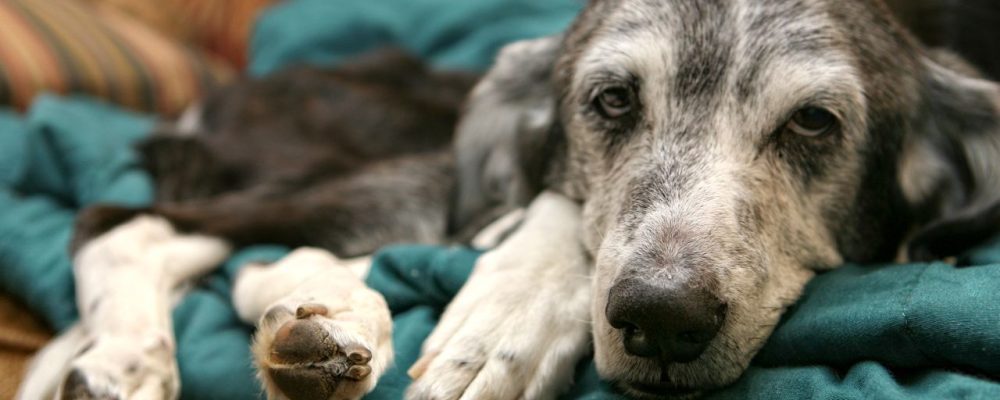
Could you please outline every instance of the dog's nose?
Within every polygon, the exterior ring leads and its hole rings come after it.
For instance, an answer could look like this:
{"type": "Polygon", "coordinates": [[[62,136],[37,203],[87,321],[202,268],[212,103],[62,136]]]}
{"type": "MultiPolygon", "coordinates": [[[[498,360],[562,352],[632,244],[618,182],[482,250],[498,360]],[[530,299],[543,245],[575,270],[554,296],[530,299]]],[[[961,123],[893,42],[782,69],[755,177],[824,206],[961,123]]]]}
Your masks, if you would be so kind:
{"type": "Polygon", "coordinates": [[[727,308],[724,303],[706,289],[671,282],[659,283],[636,279],[625,279],[614,285],[610,290],[606,311],[606,315],[611,325],[622,332],[626,351],[635,356],[657,359],[666,362],[688,363],[695,360],[703,353],[724,322],[727,308]]]}

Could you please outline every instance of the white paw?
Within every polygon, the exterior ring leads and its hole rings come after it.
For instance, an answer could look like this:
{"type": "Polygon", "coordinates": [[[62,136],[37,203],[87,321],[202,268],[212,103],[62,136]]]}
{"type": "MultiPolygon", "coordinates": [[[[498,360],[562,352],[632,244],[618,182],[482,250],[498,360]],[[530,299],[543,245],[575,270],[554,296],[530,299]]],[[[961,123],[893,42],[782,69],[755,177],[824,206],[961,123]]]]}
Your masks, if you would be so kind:
{"type": "Polygon", "coordinates": [[[480,258],[470,279],[448,307],[437,327],[424,344],[422,357],[409,371],[415,380],[407,392],[407,398],[416,400],[487,399],[554,399],[570,382],[575,365],[590,348],[590,263],[580,243],[579,209],[576,204],[558,195],[546,194],[539,197],[529,209],[521,226],[497,248],[480,258]]]}
{"type": "Polygon", "coordinates": [[[171,299],[176,298],[179,284],[211,270],[227,256],[229,248],[225,241],[202,236],[178,234],[165,219],[152,216],[139,216],[82,245],[74,258],[74,267],[81,328],[86,336],[87,345],[70,361],[59,390],[63,398],[84,399],[173,399],[178,396],[180,385],[175,357],[170,314],[172,308],[171,299]]]}
{"type": "Polygon", "coordinates": [[[424,355],[409,372],[415,381],[406,393],[408,399],[554,399],[571,381],[575,365],[589,349],[589,280],[584,276],[553,276],[526,274],[516,268],[504,268],[504,260],[486,255],[479,263],[471,279],[450,305],[439,324],[424,346],[424,355]],[[545,279],[559,279],[557,285],[545,285],[545,279]]]}
{"type": "Polygon", "coordinates": [[[173,344],[167,332],[157,335],[150,336],[128,335],[101,335],[96,338],[69,364],[68,373],[60,386],[57,398],[64,399],[120,399],[155,400],[174,399],[178,397],[180,385],[176,363],[174,357],[173,344]]]}
{"type": "Polygon", "coordinates": [[[392,321],[387,305],[381,295],[366,287],[349,265],[320,250],[302,248],[267,269],[240,275],[246,282],[236,282],[242,293],[251,293],[250,287],[265,273],[274,278],[271,282],[276,288],[285,284],[274,282],[284,280],[298,283],[285,289],[287,293],[268,308],[260,318],[253,346],[253,352],[261,380],[271,399],[358,399],[373,389],[378,379],[392,361],[391,330],[392,321]]]}

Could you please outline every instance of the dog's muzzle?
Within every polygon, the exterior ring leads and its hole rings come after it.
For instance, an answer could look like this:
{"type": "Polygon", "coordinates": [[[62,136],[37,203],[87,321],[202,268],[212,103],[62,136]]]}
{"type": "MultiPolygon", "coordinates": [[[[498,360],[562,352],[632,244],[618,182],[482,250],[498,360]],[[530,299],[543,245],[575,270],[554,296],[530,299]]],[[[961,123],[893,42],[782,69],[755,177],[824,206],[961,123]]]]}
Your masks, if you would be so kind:
{"type": "Polygon", "coordinates": [[[634,356],[656,360],[663,364],[692,362],[702,354],[719,331],[726,317],[727,307],[718,297],[702,287],[696,287],[687,282],[666,278],[651,279],[627,278],[615,283],[610,290],[605,312],[611,326],[621,331],[626,352],[634,356]]]}

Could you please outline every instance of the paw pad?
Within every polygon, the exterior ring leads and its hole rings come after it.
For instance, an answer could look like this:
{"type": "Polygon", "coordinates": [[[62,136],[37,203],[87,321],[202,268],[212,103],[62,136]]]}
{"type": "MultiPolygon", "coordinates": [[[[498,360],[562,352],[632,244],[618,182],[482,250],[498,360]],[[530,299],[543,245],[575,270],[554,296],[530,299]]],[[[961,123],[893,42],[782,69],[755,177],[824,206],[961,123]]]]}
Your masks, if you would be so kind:
{"type": "Polygon", "coordinates": [[[296,309],[296,318],[284,323],[276,332],[270,346],[270,363],[266,364],[263,371],[282,395],[293,400],[324,399],[340,396],[347,393],[356,393],[360,397],[372,384],[366,380],[375,374],[371,363],[373,355],[371,349],[359,343],[339,343],[324,324],[324,318],[311,318],[315,316],[325,317],[328,313],[327,307],[317,304],[303,304],[296,309]]]}
{"type": "Polygon", "coordinates": [[[324,370],[316,368],[280,368],[270,370],[270,376],[279,390],[290,399],[297,400],[317,400],[326,399],[330,397],[336,389],[337,382],[328,380],[324,370]]]}
{"type": "Polygon", "coordinates": [[[310,320],[294,320],[285,324],[277,332],[272,347],[271,355],[273,360],[283,364],[302,364],[320,362],[332,357],[337,352],[337,347],[321,324],[310,320]]]}

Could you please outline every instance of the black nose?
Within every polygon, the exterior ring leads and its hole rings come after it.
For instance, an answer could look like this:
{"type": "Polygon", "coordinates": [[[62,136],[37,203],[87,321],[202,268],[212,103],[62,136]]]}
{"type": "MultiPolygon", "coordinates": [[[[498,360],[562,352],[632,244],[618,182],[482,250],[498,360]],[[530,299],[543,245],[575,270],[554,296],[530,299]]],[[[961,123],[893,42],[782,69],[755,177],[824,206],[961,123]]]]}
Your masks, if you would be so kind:
{"type": "Polygon", "coordinates": [[[658,282],[632,278],[620,281],[610,289],[606,315],[611,325],[622,332],[626,351],[635,356],[657,359],[666,362],[688,363],[695,360],[701,355],[718,332],[725,319],[727,306],[707,289],[674,282],[658,282]]]}

